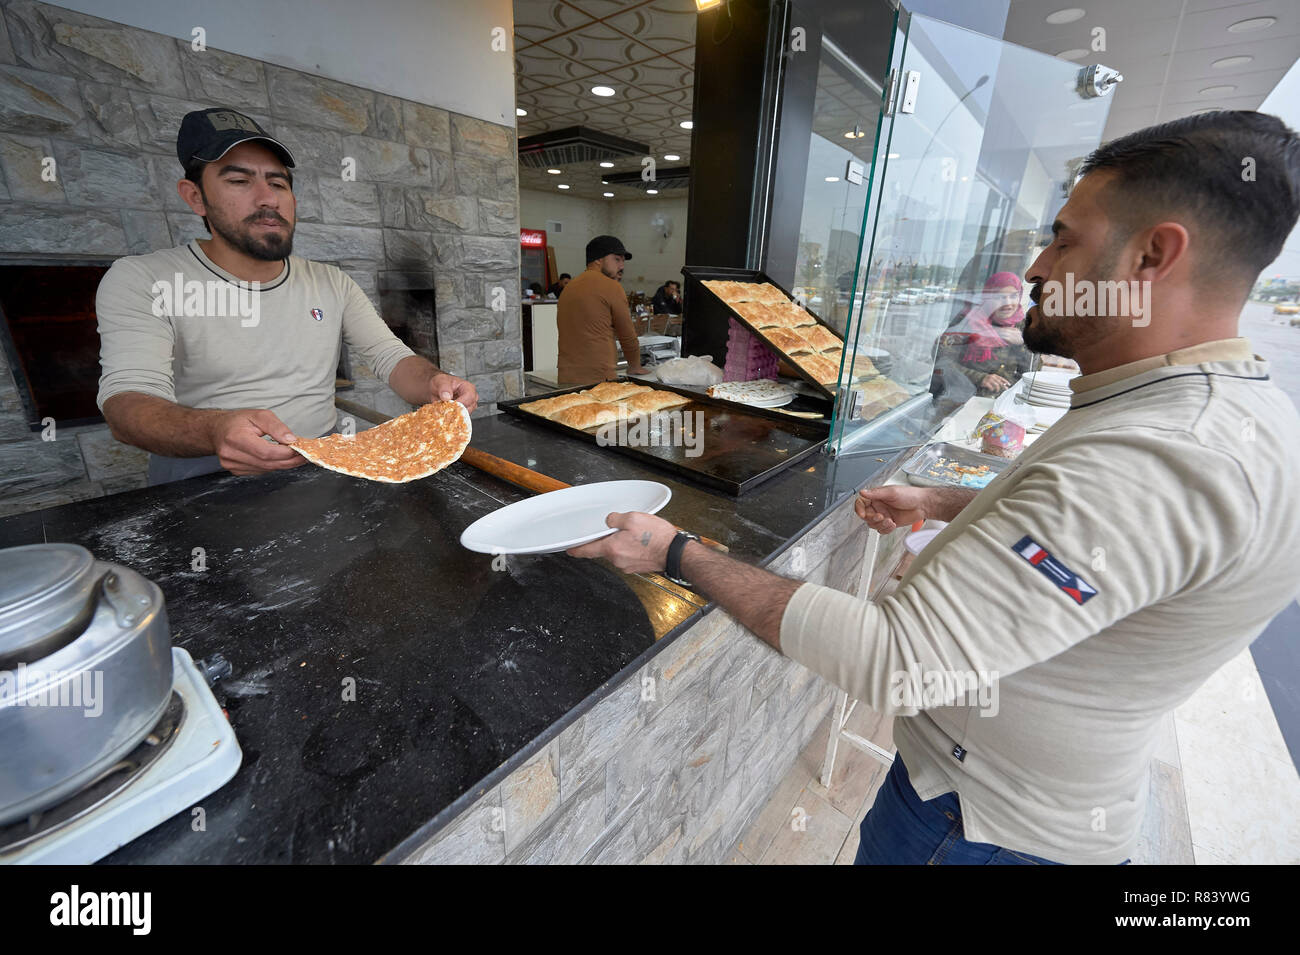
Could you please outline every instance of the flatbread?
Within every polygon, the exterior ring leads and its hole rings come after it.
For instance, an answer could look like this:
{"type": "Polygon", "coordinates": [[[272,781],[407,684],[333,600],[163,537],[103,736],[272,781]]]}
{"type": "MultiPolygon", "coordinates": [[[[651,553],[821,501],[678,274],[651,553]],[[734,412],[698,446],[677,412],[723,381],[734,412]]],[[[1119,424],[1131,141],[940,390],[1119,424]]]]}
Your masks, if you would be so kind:
{"type": "Polygon", "coordinates": [[[737,382],[725,382],[708,388],[708,395],[719,399],[742,402],[754,402],[773,401],[793,396],[794,390],[789,386],[770,379],[756,379],[751,381],[737,382]]]}
{"type": "Polygon", "coordinates": [[[806,310],[792,302],[785,301],[766,305],[771,320],[784,327],[792,327],[813,326],[817,325],[817,320],[806,310]]]}
{"type": "Polygon", "coordinates": [[[762,330],[762,334],[770,343],[788,355],[815,351],[806,340],[793,330],[784,328],[768,328],[762,330]]]}
{"type": "Polygon", "coordinates": [[[782,325],[781,321],[777,320],[770,315],[770,307],[761,303],[745,302],[732,304],[733,310],[742,317],[752,326],[756,328],[782,325]]]}
{"type": "Polygon", "coordinates": [[[627,416],[626,409],[621,409],[613,403],[591,402],[559,411],[550,419],[569,427],[581,430],[616,421],[627,416]]]}
{"type": "Polygon", "coordinates": [[[740,302],[756,302],[768,304],[777,304],[790,301],[779,289],[768,283],[757,283],[722,280],[706,280],[701,283],[731,305],[740,302]]]}
{"type": "Polygon", "coordinates": [[[585,394],[571,393],[538,400],[517,406],[522,410],[545,417],[549,418],[559,411],[582,404],[591,403],[593,400],[591,396],[585,394]]]}
{"type": "Polygon", "coordinates": [[[795,363],[818,382],[824,385],[832,385],[838,382],[839,372],[839,366],[822,355],[802,355],[795,359],[795,363]]]}
{"type": "Polygon", "coordinates": [[[652,390],[648,393],[635,395],[627,399],[624,403],[633,413],[648,413],[682,405],[689,403],[693,399],[673,392],[652,390]]]}
{"type": "Polygon", "coordinates": [[[812,345],[814,351],[823,352],[843,347],[843,342],[836,336],[823,326],[814,324],[812,327],[796,329],[798,333],[812,345]]]}
{"type": "Polygon", "coordinates": [[[387,483],[404,483],[430,476],[459,459],[470,440],[472,431],[469,411],[459,402],[441,401],[424,405],[418,409],[351,436],[338,434],[316,439],[299,439],[290,446],[310,461],[324,468],[352,476],[387,483]]]}
{"type": "Polygon", "coordinates": [[[652,391],[650,387],[629,382],[619,382],[607,381],[596,385],[580,394],[587,396],[588,401],[593,400],[599,402],[614,402],[632,395],[652,391]]]}

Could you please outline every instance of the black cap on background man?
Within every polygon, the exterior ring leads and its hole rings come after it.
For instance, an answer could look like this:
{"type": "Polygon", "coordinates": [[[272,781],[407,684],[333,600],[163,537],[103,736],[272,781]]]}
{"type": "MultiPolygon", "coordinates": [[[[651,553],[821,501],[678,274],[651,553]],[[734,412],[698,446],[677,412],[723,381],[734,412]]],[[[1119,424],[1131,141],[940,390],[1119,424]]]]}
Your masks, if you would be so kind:
{"type": "Polygon", "coordinates": [[[624,247],[620,239],[606,234],[595,237],[589,241],[586,247],[586,262],[593,262],[611,254],[621,255],[625,260],[629,260],[633,257],[624,247]]]}

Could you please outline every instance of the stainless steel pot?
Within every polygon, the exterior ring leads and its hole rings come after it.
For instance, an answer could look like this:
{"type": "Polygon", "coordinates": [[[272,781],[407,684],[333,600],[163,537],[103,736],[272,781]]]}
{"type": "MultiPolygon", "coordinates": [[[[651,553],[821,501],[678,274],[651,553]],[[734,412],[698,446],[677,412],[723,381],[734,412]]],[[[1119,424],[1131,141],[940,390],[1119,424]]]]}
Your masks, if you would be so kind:
{"type": "Polygon", "coordinates": [[[128,568],[95,559],[86,549],[72,544],[42,544],[0,550],[0,826],[57,803],[102,775],[145,737],[167,707],[173,680],[169,631],[162,593],[156,585],[128,568]]]}

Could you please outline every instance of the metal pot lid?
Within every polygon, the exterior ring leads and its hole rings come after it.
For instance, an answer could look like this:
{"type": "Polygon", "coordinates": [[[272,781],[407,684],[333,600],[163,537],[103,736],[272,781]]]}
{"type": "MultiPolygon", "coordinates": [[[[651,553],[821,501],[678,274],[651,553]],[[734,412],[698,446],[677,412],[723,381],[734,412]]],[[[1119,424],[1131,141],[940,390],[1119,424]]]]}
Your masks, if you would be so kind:
{"type": "Polygon", "coordinates": [[[93,614],[96,579],[95,558],[86,548],[66,543],[49,543],[0,549],[0,667],[37,660],[70,641],[80,633],[93,614]]]}

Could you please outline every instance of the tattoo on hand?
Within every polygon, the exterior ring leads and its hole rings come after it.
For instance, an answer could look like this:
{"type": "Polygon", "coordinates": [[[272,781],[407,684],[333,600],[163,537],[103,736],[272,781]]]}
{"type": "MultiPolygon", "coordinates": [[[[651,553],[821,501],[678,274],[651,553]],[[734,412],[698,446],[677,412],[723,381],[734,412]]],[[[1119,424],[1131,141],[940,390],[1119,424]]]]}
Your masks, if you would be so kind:
{"type": "Polygon", "coordinates": [[[651,533],[647,531],[643,533],[640,542],[642,547],[648,547],[651,541],[652,537],[651,533]]]}

